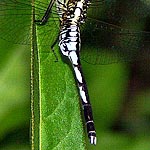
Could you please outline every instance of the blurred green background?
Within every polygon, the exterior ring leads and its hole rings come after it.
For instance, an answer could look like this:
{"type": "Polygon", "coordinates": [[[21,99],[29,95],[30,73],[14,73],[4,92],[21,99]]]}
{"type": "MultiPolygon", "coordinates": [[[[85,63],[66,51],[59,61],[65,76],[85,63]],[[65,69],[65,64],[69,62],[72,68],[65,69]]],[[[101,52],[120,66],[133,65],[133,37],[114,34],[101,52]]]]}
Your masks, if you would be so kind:
{"type": "MultiPolygon", "coordinates": [[[[97,146],[92,146],[88,143],[87,149],[92,150],[130,150],[149,150],[150,148],[150,99],[150,59],[144,59],[140,61],[134,61],[131,63],[120,63],[105,65],[92,65],[82,62],[83,66],[83,70],[88,87],[93,109],[94,118],[98,139],[97,146]]],[[[30,47],[28,46],[15,45],[0,39],[0,150],[26,150],[30,149],[30,120],[31,116],[30,111],[30,47]]]]}
{"type": "Polygon", "coordinates": [[[30,149],[29,142],[30,144],[30,133],[29,135],[30,127],[29,129],[30,123],[30,89],[30,47],[24,47],[20,45],[12,45],[6,41],[0,40],[0,149],[3,150],[26,150],[30,149]]]}
{"type": "Polygon", "coordinates": [[[97,69],[93,66],[86,66],[87,68],[84,67],[84,72],[87,80],[87,84],[89,88],[90,97],[93,108],[94,117],[97,131],[98,143],[96,147],[89,145],[88,149],[101,150],[120,150],[118,149],[124,150],[128,149],[129,150],[146,150],[150,149],[150,142],[149,144],[150,136],[150,119],[149,121],[150,113],[150,108],[149,110],[150,102],[150,84],[148,72],[146,68],[144,74],[142,63],[146,67],[144,62],[140,62],[140,64],[131,64],[133,65],[123,63],[100,66],[99,65],[97,69]],[[136,70],[134,69],[136,65],[136,70]]]}

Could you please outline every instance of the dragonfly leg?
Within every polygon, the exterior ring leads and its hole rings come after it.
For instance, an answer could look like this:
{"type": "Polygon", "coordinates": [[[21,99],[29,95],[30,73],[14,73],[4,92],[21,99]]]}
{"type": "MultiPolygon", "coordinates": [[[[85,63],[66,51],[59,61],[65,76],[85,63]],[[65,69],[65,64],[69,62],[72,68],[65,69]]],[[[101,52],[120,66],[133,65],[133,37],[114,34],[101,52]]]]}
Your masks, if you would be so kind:
{"type": "Polygon", "coordinates": [[[49,18],[49,13],[50,15],[51,11],[53,5],[56,0],[51,0],[47,8],[47,10],[46,10],[44,15],[41,20],[35,20],[35,22],[39,25],[45,25],[47,22],[49,18]]]}

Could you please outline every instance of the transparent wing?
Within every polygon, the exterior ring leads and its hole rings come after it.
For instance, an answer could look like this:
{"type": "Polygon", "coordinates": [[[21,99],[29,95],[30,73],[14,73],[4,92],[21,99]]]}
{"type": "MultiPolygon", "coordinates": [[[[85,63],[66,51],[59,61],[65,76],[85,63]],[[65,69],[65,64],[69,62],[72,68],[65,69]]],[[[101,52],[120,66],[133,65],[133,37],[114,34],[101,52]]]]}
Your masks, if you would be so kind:
{"type": "MultiPolygon", "coordinates": [[[[48,1],[42,2],[40,0],[36,0],[33,4],[31,0],[1,0],[0,3],[0,37],[5,40],[10,41],[13,43],[22,44],[30,44],[31,42],[31,35],[32,37],[31,30],[31,22],[33,17],[31,16],[35,15],[35,19],[40,20],[44,14],[47,8],[49,3],[48,1]],[[35,9],[35,13],[33,13],[33,9],[35,9]]],[[[55,7],[54,7],[49,17],[49,19],[48,23],[44,26],[39,26],[37,27],[41,29],[40,36],[41,34],[41,39],[43,39],[43,44],[46,45],[51,45],[55,40],[59,31],[59,21],[58,17],[55,12],[55,7]],[[51,35],[53,36],[48,36],[51,35]]]]}
{"type": "Polygon", "coordinates": [[[88,17],[85,24],[82,26],[81,33],[81,58],[89,63],[94,64],[105,64],[123,61],[130,61],[135,60],[144,59],[149,56],[150,50],[150,28],[149,23],[150,11],[150,7],[145,1],[141,1],[143,2],[137,0],[132,2],[127,0],[124,2],[120,0],[118,2],[114,1],[108,2],[110,0],[106,0],[103,6],[100,5],[94,8],[90,8],[88,12],[88,17]]]}
{"type": "MultiPolygon", "coordinates": [[[[130,61],[138,58],[139,55],[148,56],[149,50],[150,34],[148,31],[144,31],[147,19],[150,17],[150,7],[147,0],[137,0],[133,1],[127,0],[125,2],[121,0],[93,0],[90,8],[88,12],[86,23],[82,27],[81,38],[82,42],[81,53],[82,59],[89,63],[96,64],[102,64],[115,62],[122,61],[130,61]]],[[[0,37],[6,40],[14,43],[25,44],[31,44],[31,21],[33,14],[37,20],[41,19],[45,12],[49,3],[47,0],[37,0],[33,3],[29,0],[0,0],[0,37]],[[32,9],[36,9],[35,14],[33,13],[32,9]]],[[[40,34],[42,40],[41,44],[51,46],[56,39],[58,35],[59,31],[59,20],[56,14],[55,8],[54,6],[47,24],[43,26],[36,26],[40,29],[38,34],[40,34]]]]}
{"type": "MultiPolygon", "coordinates": [[[[42,19],[43,15],[44,15],[50,1],[51,0],[4,0],[0,0],[0,38],[17,44],[30,44],[31,42],[31,24],[33,15],[35,15],[35,19],[38,20],[42,19]],[[33,10],[35,10],[35,13],[33,13],[33,10]]],[[[41,26],[37,25],[37,28],[41,30],[40,31],[39,33],[40,35],[42,40],[41,44],[51,46],[58,36],[59,30],[59,19],[56,12],[56,7],[54,4],[54,6],[49,17],[49,21],[45,24],[47,25],[41,26]]],[[[105,0],[96,0],[94,4],[90,7],[94,7],[95,4],[102,5],[105,0]]]]}

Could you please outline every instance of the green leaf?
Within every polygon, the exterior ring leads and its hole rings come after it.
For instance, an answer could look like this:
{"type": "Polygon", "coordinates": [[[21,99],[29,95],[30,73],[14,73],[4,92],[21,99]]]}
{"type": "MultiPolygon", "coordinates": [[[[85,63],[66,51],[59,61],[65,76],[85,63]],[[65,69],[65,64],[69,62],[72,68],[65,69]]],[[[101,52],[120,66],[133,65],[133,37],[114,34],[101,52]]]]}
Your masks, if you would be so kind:
{"type": "MultiPolygon", "coordinates": [[[[37,30],[37,36],[34,35],[34,41],[37,37],[37,47],[33,45],[32,54],[32,113],[32,149],[44,149],[49,150],[56,149],[60,150],[61,149],[81,149],[79,150],[85,149],[83,134],[83,125],[81,119],[79,100],[78,92],[76,86],[73,74],[68,64],[64,63],[61,57],[57,43],[54,49],[58,58],[58,62],[55,62],[56,59],[50,48],[51,45],[47,46],[48,47],[44,46],[42,38],[40,35],[48,26],[42,27],[44,26],[38,26],[36,32],[37,30]]],[[[54,29],[48,36],[51,36],[52,41],[50,41],[50,45],[57,37],[57,32],[55,31],[55,24],[54,24],[48,28],[54,29]]]]}

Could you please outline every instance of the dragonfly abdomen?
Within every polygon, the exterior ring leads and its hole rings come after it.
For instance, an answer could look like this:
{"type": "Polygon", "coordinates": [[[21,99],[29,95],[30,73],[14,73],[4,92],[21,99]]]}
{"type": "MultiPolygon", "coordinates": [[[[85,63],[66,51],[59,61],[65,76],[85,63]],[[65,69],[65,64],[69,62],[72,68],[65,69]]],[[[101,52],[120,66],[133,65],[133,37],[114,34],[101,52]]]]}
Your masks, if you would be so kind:
{"type": "Polygon", "coordinates": [[[88,136],[91,144],[96,144],[96,133],[93,120],[91,104],[90,103],[87,86],[86,85],[82,71],[80,60],[80,56],[79,55],[81,42],[80,39],[80,31],[78,26],[76,25],[71,25],[67,27],[63,27],[60,33],[59,42],[59,46],[62,53],[64,55],[68,57],[73,67],[73,68],[76,78],[78,86],[80,97],[81,100],[84,113],[85,121],[86,123],[88,136]]]}

